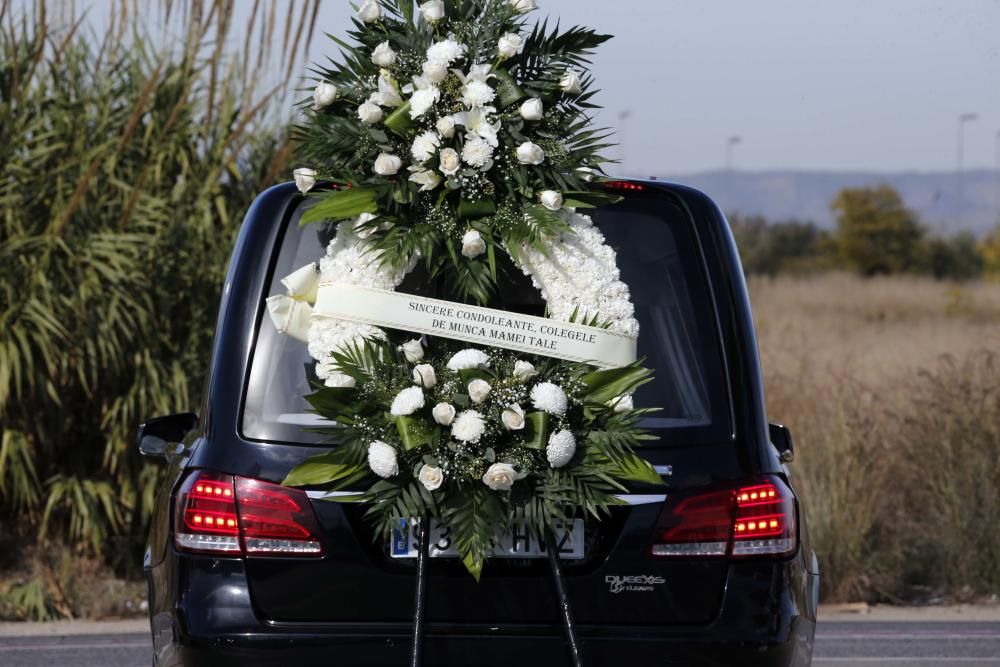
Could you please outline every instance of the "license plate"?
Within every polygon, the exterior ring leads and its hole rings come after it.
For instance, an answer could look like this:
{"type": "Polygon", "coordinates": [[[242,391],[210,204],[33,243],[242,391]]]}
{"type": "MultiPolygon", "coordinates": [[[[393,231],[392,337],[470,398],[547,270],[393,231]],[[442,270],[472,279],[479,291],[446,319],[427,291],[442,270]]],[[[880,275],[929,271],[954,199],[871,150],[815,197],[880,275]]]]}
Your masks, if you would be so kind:
{"type": "MultiPolygon", "coordinates": [[[[516,528],[498,537],[498,542],[494,550],[493,557],[500,558],[547,558],[546,544],[538,540],[526,528],[516,528]]],[[[390,554],[394,558],[416,558],[419,550],[420,521],[401,519],[394,526],[390,554]]],[[[555,530],[555,540],[561,559],[578,560],[584,558],[584,523],[582,519],[574,519],[568,531],[564,528],[555,530]]],[[[459,554],[455,546],[450,527],[439,526],[436,521],[431,521],[430,556],[437,558],[458,558],[459,554]]]]}

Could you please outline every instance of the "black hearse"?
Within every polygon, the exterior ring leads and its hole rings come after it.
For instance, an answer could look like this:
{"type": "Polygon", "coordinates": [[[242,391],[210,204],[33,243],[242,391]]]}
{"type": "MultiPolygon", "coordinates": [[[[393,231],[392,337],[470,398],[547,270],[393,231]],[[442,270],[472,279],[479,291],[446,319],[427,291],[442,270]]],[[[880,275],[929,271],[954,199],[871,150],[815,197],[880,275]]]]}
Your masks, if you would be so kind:
{"type": "MultiPolygon", "coordinates": [[[[624,196],[623,202],[596,212],[594,218],[618,254],[622,278],[631,288],[641,329],[639,353],[658,375],[636,395],[636,404],[662,407],[646,425],[660,439],[642,450],[667,482],[659,493],[631,492],[609,521],[586,525],[582,550],[562,563],[565,588],[588,665],[809,665],[814,637],[819,574],[787,463],[792,457],[792,440],[784,427],[768,423],[753,326],[743,274],[727,222],[711,199],[691,189],[657,182],[620,181],[607,185],[624,196]]],[[[290,183],[263,192],[249,210],[235,246],[224,288],[205,402],[196,413],[150,419],[138,430],[141,453],[165,458],[169,467],[157,503],[145,559],[155,665],[395,665],[408,663],[414,611],[414,549],[374,541],[361,507],[323,500],[323,491],[282,488],[281,481],[292,467],[324,446],[306,402],[310,361],[305,345],[277,333],[266,316],[265,298],[284,292],[279,278],[320,256],[331,232],[321,226],[299,227],[305,200],[290,183]],[[185,519],[184,507],[207,495],[223,510],[197,524],[185,519]]],[[[490,560],[479,584],[452,558],[429,558],[423,665],[569,665],[550,565],[526,544],[524,558],[490,560]]],[[[415,272],[400,289],[420,292],[427,284],[415,272]]]]}

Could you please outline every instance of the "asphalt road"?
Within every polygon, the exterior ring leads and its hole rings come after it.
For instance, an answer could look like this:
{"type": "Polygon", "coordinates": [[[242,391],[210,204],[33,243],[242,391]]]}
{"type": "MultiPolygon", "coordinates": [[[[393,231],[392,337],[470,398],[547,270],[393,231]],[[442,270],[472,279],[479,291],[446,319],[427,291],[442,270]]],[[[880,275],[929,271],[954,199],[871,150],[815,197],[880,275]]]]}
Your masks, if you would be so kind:
{"type": "MultiPolygon", "coordinates": [[[[1000,667],[1000,622],[883,622],[879,621],[851,622],[823,621],[818,628],[814,667],[871,666],[886,667],[923,666],[945,667],[952,666],[1000,667]]],[[[111,634],[28,636],[0,636],[0,665],[11,667],[146,667],[150,664],[150,643],[147,634],[111,634]]]]}

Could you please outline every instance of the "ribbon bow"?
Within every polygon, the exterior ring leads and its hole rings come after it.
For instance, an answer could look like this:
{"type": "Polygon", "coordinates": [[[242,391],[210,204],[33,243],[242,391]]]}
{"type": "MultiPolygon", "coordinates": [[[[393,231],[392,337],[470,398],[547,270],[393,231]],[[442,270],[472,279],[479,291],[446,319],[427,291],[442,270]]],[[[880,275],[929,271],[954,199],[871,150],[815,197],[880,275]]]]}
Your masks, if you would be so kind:
{"type": "Polygon", "coordinates": [[[316,264],[312,263],[298,269],[280,281],[286,288],[287,294],[268,297],[266,301],[269,314],[275,326],[279,332],[301,342],[308,342],[308,333],[314,304],[317,298],[318,282],[318,273],[316,264]]]}

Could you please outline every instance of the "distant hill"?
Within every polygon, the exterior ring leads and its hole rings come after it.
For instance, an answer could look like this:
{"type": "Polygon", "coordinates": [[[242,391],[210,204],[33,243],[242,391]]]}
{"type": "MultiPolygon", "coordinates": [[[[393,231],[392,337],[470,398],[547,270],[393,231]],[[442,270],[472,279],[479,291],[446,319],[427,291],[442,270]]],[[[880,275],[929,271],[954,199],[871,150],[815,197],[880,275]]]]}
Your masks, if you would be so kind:
{"type": "Polygon", "coordinates": [[[888,183],[900,192],[908,207],[917,212],[922,222],[935,231],[946,234],[967,230],[981,236],[1000,223],[998,172],[990,170],[969,170],[963,174],[963,202],[960,216],[958,204],[958,178],[955,172],[904,172],[892,173],[773,171],[752,172],[736,170],[667,176],[663,179],[692,186],[712,196],[727,213],[737,212],[746,215],[760,215],[775,221],[794,218],[814,222],[825,229],[836,225],[828,206],[842,188],[888,183]]]}

